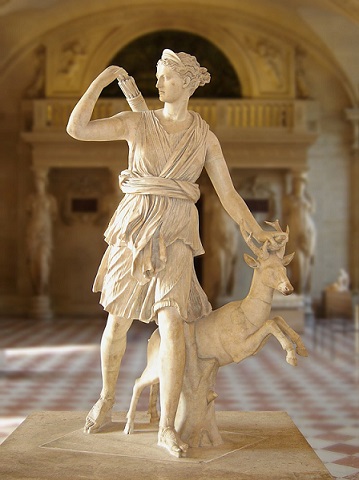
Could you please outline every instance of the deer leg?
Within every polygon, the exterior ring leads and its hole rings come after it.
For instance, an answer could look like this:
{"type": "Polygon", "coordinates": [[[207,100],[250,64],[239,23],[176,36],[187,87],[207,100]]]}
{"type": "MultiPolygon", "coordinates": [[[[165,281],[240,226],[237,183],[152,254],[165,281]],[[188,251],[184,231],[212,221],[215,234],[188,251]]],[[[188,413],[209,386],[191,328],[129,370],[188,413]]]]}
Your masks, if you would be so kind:
{"type": "Polygon", "coordinates": [[[151,386],[148,412],[150,416],[150,423],[158,423],[160,417],[159,416],[157,408],[157,403],[159,391],[159,382],[157,383],[153,383],[151,386]]]}
{"type": "Polygon", "coordinates": [[[293,366],[297,366],[297,361],[293,345],[284,334],[274,320],[270,319],[265,322],[259,329],[247,338],[246,342],[250,342],[251,346],[254,345],[258,345],[257,349],[252,349],[252,354],[257,353],[264,344],[269,334],[271,334],[278,340],[282,347],[287,353],[286,357],[286,361],[293,366]]]}
{"type": "Polygon", "coordinates": [[[153,370],[149,364],[145,369],[140,378],[136,379],[131,400],[130,407],[127,414],[127,422],[123,432],[126,434],[132,434],[134,430],[134,423],[137,405],[142,392],[144,388],[152,384],[157,381],[158,383],[158,377],[153,370]]]}
{"type": "Polygon", "coordinates": [[[284,334],[280,328],[274,320],[270,319],[265,322],[265,324],[271,332],[277,339],[281,345],[283,350],[287,351],[286,360],[290,365],[295,366],[297,365],[297,360],[294,349],[293,344],[284,334]]]}
{"type": "Polygon", "coordinates": [[[282,317],[278,316],[273,318],[273,319],[279,326],[282,331],[287,335],[288,335],[292,342],[296,344],[296,351],[298,355],[306,357],[308,356],[308,352],[302,341],[300,336],[292,329],[282,317]]]}
{"type": "Polygon", "coordinates": [[[136,410],[139,398],[142,392],[146,385],[141,383],[141,377],[137,379],[136,378],[135,382],[129,410],[128,410],[126,418],[127,418],[127,422],[124,429],[124,434],[132,434],[134,430],[134,423],[136,410]]]}

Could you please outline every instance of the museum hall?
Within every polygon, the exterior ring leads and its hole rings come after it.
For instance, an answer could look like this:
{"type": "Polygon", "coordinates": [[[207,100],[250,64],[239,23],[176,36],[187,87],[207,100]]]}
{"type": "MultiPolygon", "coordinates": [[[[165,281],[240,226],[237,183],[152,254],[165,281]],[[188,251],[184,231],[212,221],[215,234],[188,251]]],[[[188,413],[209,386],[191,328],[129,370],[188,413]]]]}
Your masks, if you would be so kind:
{"type": "MultiPolygon", "coordinates": [[[[233,185],[262,230],[287,232],[285,246],[278,255],[267,242],[263,246],[249,229],[244,232],[224,209],[212,181],[212,167],[198,173],[198,227],[204,252],[194,258],[194,271],[213,309],[247,298],[260,274],[260,266],[268,256],[275,256],[293,289],[292,295],[283,295],[282,283],[273,284],[269,318],[282,318],[301,338],[309,354],[289,363],[277,329],[268,330],[264,346],[219,368],[215,386],[215,409],[219,412],[286,412],[334,480],[359,480],[359,0],[0,0],[0,444],[0,453],[24,421],[35,412],[80,412],[84,419],[101,392],[101,340],[107,318],[103,298],[93,285],[99,267],[108,257],[108,224],[114,225],[120,201],[128,196],[125,177],[131,169],[134,145],[123,140],[85,141],[73,139],[67,126],[74,107],[98,75],[111,65],[121,67],[133,78],[150,111],[160,112],[158,62],[165,50],[190,53],[210,74],[210,81],[193,92],[188,107],[218,139],[233,185]]],[[[133,385],[146,366],[147,341],[158,326],[155,313],[148,324],[136,317],[129,331],[116,391],[115,412],[126,412],[130,405],[133,385]]],[[[114,80],[102,89],[89,118],[98,121],[135,109],[121,83],[114,80]]],[[[149,389],[139,399],[138,411],[148,411],[149,389]]],[[[137,262],[135,234],[120,248],[131,248],[137,262]]],[[[163,261],[161,242],[151,250],[163,261]]],[[[156,241],[159,229],[150,232],[156,241]]],[[[135,290],[121,295],[137,296],[135,290]]],[[[142,132],[131,132],[137,140],[142,132]]]]}

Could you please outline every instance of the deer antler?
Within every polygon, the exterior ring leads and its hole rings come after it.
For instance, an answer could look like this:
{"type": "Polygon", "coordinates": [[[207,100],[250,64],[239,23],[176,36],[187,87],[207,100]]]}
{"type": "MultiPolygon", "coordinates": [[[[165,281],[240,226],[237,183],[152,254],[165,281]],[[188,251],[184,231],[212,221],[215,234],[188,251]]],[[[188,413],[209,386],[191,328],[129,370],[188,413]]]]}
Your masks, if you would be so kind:
{"type": "Polygon", "coordinates": [[[262,246],[263,247],[259,247],[254,243],[253,239],[253,235],[252,232],[248,232],[245,228],[244,225],[244,221],[242,221],[239,226],[243,237],[245,241],[248,246],[256,256],[262,258],[262,259],[267,258],[269,254],[268,247],[268,241],[265,242],[262,246]]]}
{"type": "Polygon", "coordinates": [[[274,221],[276,222],[272,222],[266,221],[265,223],[272,227],[277,231],[286,235],[281,235],[282,238],[281,241],[277,241],[276,237],[274,237],[277,243],[276,245],[272,244],[269,245],[269,250],[279,252],[277,253],[279,256],[283,256],[285,251],[285,246],[288,241],[289,231],[289,226],[287,226],[286,231],[285,233],[280,226],[278,219],[274,221]]]}

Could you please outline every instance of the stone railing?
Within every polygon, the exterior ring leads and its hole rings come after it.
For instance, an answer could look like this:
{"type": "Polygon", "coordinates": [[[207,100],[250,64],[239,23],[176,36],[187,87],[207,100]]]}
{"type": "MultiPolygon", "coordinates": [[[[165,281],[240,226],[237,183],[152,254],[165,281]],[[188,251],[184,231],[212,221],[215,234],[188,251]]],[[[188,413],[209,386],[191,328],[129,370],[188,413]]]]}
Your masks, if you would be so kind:
{"type": "MultiPolygon", "coordinates": [[[[256,100],[242,99],[238,100],[228,99],[191,99],[189,108],[199,113],[209,124],[213,130],[252,129],[264,129],[286,131],[298,131],[310,133],[316,133],[318,126],[318,116],[316,103],[312,101],[290,100],[256,100]]],[[[73,99],[38,99],[24,102],[23,107],[24,130],[37,132],[46,131],[55,131],[64,130],[75,103],[73,99]]],[[[95,106],[93,118],[102,118],[111,116],[121,111],[130,109],[124,99],[100,99],[95,106]]],[[[147,102],[149,108],[161,108],[160,101],[150,98],[147,102]]]]}

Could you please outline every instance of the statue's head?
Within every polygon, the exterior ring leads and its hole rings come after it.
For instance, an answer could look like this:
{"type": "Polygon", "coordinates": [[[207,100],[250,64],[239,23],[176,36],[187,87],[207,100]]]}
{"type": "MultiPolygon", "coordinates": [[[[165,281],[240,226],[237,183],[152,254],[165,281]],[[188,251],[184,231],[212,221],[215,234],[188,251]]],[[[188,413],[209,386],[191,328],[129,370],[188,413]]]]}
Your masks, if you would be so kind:
{"type": "Polygon", "coordinates": [[[205,67],[201,67],[196,58],[193,56],[184,52],[176,53],[169,49],[165,49],[162,54],[161,58],[158,63],[158,65],[164,65],[170,67],[183,78],[189,78],[189,92],[191,96],[199,86],[204,86],[205,84],[210,82],[210,75],[205,67]]]}
{"type": "Polygon", "coordinates": [[[34,171],[35,186],[38,193],[45,193],[47,188],[48,180],[48,170],[46,169],[37,168],[32,170],[34,171]]]}

